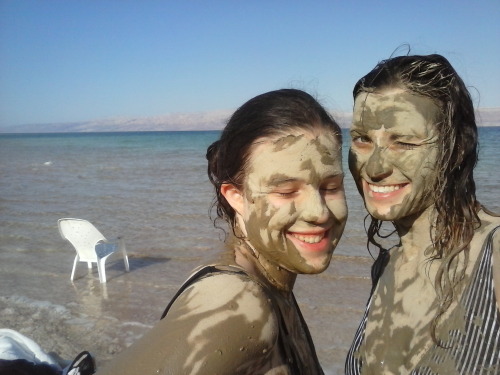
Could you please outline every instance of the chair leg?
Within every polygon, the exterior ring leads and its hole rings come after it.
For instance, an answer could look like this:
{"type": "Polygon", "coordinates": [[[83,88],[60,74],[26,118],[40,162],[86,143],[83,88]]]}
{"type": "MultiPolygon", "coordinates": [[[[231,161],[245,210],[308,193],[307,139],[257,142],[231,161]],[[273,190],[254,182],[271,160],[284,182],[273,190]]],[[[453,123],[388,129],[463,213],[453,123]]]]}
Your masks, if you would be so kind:
{"type": "Polygon", "coordinates": [[[77,264],[79,260],[79,258],[78,253],[75,257],[73,266],[71,275],[70,280],[72,281],[74,280],[74,276],[77,264]]]}
{"type": "Polygon", "coordinates": [[[125,268],[128,273],[130,269],[129,265],[128,256],[129,255],[127,255],[125,243],[123,238],[119,238],[119,245],[123,256],[125,268]]]}
{"type": "Polygon", "coordinates": [[[127,253],[126,253],[125,249],[123,249],[123,253],[124,263],[126,271],[127,272],[131,271],[130,270],[129,262],[127,253]]]}
{"type": "Polygon", "coordinates": [[[97,264],[99,277],[100,283],[106,283],[105,264],[105,259],[107,258],[101,258],[103,259],[98,259],[97,264]]]}
{"type": "Polygon", "coordinates": [[[130,271],[129,260],[128,262],[128,257],[125,253],[124,256],[124,261],[126,272],[129,272],[130,271]]]}

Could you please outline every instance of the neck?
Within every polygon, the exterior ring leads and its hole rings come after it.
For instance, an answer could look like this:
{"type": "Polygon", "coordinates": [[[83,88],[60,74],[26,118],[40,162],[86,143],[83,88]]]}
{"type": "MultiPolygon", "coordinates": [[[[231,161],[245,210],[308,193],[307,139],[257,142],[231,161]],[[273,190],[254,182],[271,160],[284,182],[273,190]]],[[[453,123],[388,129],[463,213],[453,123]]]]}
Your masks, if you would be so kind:
{"type": "Polygon", "coordinates": [[[417,214],[401,219],[395,222],[396,229],[401,240],[402,249],[405,257],[408,260],[427,258],[430,254],[426,250],[431,248],[432,244],[431,233],[431,222],[433,210],[433,206],[431,206],[417,214]]]}
{"type": "Polygon", "coordinates": [[[235,260],[237,264],[251,274],[257,277],[280,291],[284,293],[289,293],[292,291],[296,278],[297,274],[289,271],[279,266],[279,265],[268,259],[256,250],[246,241],[242,240],[235,248],[235,260]]]}

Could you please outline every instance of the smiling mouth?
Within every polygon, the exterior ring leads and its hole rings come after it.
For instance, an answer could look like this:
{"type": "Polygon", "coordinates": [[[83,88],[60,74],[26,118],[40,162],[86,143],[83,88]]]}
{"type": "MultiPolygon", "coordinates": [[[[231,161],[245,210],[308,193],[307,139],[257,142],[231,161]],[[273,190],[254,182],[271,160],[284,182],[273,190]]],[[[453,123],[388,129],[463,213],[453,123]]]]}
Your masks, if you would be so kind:
{"type": "Polygon", "coordinates": [[[396,191],[406,186],[407,185],[406,183],[402,184],[392,185],[386,185],[382,186],[378,185],[375,185],[368,183],[368,188],[369,186],[370,191],[377,193],[388,193],[396,191]]]}
{"type": "Polygon", "coordinates": [[[315,244],[320,242],[324,238],[327,233],[328,232],[324,232],[320,233],[310,234],[290,233],[290,235],[299,240],[310,244],[315,244]]]}

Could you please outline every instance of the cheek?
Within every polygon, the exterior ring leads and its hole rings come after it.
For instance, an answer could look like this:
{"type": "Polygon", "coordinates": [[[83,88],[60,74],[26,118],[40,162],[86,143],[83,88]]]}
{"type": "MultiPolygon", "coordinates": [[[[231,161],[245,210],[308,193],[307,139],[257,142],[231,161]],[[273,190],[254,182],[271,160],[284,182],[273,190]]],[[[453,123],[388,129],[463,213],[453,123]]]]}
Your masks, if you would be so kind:
{"type": "Polygon", "coordinates": [[[437,165],[438,153],[436,148],[432,148],[424,155],[422,155],[422,159],[421,168],[424,169],[426,174],[434,176],[436,175],[437,165]]]}
{"type": "Polygon", "coordinates": [[[249,215],[246,219],[246,225],[249,231],[253,233],[260,233],[260,237],[267,238],[270,232],[282,231],[292,224],[297,216],[297,212],[293,203],[289,203],[277,205],[272,203],[266,198],[261,197],[254,200],[254,204],[249,207],[249,215]]]}
{"type": "Polygon", "coordinates": [[[283,204],[277,207],[271,204],[269,206],[269,217],[268,228],[271,230],[281,230],[290,226],[296,219],[298,215],[297,210],[294,203],[286,203],[288,204],[283,204]]]}
{"type": "Polygon", "coordinates": [[[344,224],[347,218],[348,213],[347,202],[346,204],[345,194],[342,194],[337,197],[329,199],[325,202],[328,208],[331,212],[335,220],[337,220],[339,224],[344,224]]]}
{"type": "Polygon", "coordinates": [[[435,159],[434,152],[421,152],[415,153],[408,155],[395,155],[393,158],[393,162],[394,166],[407,176],[411,176],[415,179],[427,179],[426,176],[433,175],[435,174],[435,159]]]}
{"type": "Polygon", "coordinates": [[[282,205],[278,207],[271,204],[265,199],[258,199],[253,206],[255,209],[249,216],[245,223],[248,238],[254,247],[261,253],[281,253],[286,252],[286,235],[283,233],[290,227],[294,220],[294,215],[289,213],[294,211],[290,204],[282,205]]]}
{"type": "Polygon", "coordinates": [[[413,154],[414,155],[397,154],[395,153],[391,155],[390,161],[392,165],[393,164],[395,168],[401,172],[406,176],[410,176],[415,175],[420,167],[421,160],[421,156],[413,154]]]}
{"type": "Polygon", "coordinates": [[[348,158],[348,162],[349,168],[352,174],[355,175],[359,174],[359,171],[363,162],[363,156],[356,152],[351,149],[350,149],[348,158]]]}

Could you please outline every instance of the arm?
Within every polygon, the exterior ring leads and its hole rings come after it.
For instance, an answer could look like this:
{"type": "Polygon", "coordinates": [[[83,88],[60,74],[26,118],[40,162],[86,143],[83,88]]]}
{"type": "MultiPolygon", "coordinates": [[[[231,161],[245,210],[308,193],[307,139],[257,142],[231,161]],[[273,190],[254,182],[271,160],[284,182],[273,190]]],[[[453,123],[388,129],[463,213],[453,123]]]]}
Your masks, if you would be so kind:
{"type": "Polygon", "coordinates": [[[184,374],[247,374],[263,365],[268,367],[278,333],[278,324],[270,301],[259,285],[240,275],[220,274],[204,278],[187,288],[175,301],[166,317],[140,340],[115,359],[98,374],[184,374]]]}

